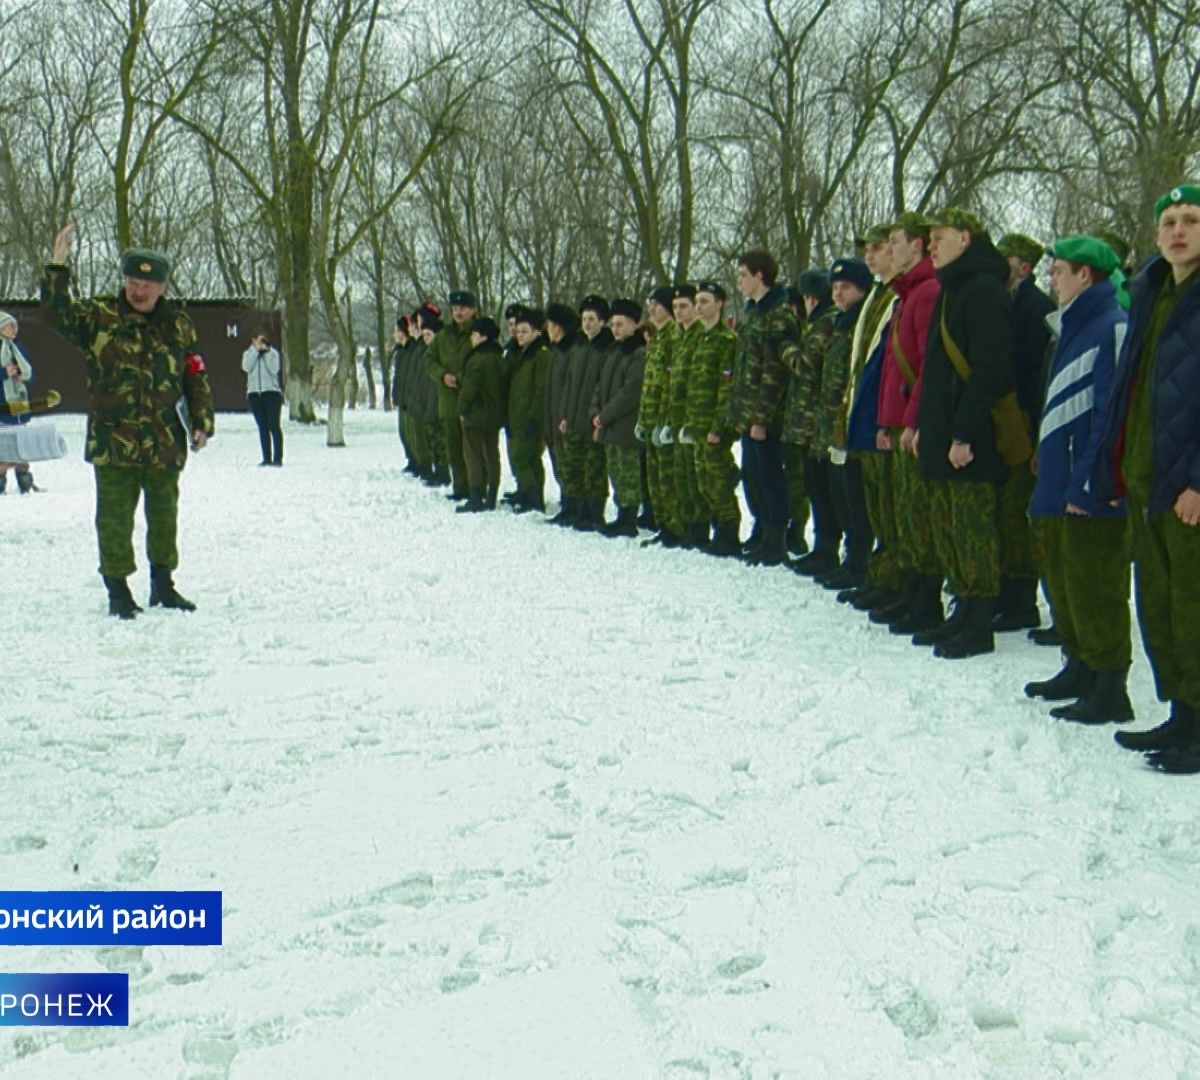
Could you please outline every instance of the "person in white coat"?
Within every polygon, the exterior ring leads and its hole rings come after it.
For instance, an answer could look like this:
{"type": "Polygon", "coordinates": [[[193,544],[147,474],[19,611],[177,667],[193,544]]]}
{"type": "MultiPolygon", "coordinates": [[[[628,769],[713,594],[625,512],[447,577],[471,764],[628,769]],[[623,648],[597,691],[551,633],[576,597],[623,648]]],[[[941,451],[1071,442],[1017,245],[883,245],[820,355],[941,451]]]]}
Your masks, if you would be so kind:
{"type": "MultiPolygon", "coordinates": [[[[18,412],[21,405],[28,406],[29,398],[27,384],[33,377],[32,368],[16,340],[19,329],[17,318],[7,312],[0,312],[0,402],[7,406],[0,414],[0,424],[15,425],[28,422],[30,414],[18,412]]],[[[37,490],[29,464],[24,462],[0,462],[0,495],[6,490],[8,470],[15,468],[18,488],[22,495],[37,490]]]]}
{"type": "Polygon", "coordinates": [[[282,466],[283,446],[281,415],[283,400],[281,355],[262,331],[251,338],[251,346],[243,353],[242,366],[247,376],[247,390],[249,405],[258,427],[262,457],[260,466],[282,466]]]}

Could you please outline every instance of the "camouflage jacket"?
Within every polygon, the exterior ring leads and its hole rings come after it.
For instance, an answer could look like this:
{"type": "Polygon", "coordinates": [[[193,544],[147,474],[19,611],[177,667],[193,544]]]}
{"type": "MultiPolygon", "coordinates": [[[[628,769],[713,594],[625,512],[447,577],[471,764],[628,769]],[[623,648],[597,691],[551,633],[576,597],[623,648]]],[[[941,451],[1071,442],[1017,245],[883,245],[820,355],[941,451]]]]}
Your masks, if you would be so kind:
{"type": "Polygon", "coordinates": [[[817,402],[816,428],[812,444],[813,453],[820,458],[828,458],[830,447],[835,444],[837,430],[840,424],[844,431],[846,413],[844,401],[850,376],[854,330],[863,307],[861,300],[847,311],[838,313],[834,320],[834,330],[825,351],[817,402]]]}
{"type": "Polygon", "coordinates": [[[677,336],[671,356],[669,368],[670,376],[665,388],[663,407],[663,423],[671,425],[676,435],[686,422],[689,386],[696,348],[704,329],[702,323],[697,319],[677,336]]]}
{"type": "Polygon", "coordinates": [[[744,432],[754,425],[762,425],[771,435],[779,436],[783,427],[785,403],[790,378],[789,355],[798,349],[801,335],[799,322],[786,301],[786,292],[777,284],[757,301],[748,302],[738,332],[738,349],[734,366],[724,425],[735,431],[744,432]]]}
{"type": "Polygon", "coordinates": [[[41,307],[47,323],[85,353],[89,392],[89,407],[85,459],[101,466],[144,466],[178,470],[184,468],[191,430],[214,433],[213,396],[190,318],[173,303],[163,298],[148,316],[134,311],[123,296],[113,299],[74,300],[70,293],[70,270],[63,265],[47,265],[41,283],[41,307]],[[182,400],[186,405],[190,430],[185,431],[176,409],[182,400]]]}
{"type": "Polygon", "coordinates": [[[737,351],[737,334],[720,320],[711,329],[702,329],[693,354],[688,383],[687,406],[685,423],[689,430],[689,436],[701,442],[709,434],[721,435],[723,431],[721,424],[726,411],[732,376],[732,370],[737,351]]]}
{"type": "Polygon", "coordinates": [[[818,402],[826,351],[833,333],[837,311],[830,303],[815,312],[806,326],[800,348],[789,353],[791,375],[786,404],[783,441],[806,447],[813,446],[816,437],[818,402]]]}
{"type": "Polygon", "coordinates": [[[663,408],[670,361],[670,355],[680,332],[677,324],[672,319],[656,331],[646,348],[646,361],[643,378],[638,421],[644,432],[647,442],[654,428],[660,426],[665,422],[663,408]]]}

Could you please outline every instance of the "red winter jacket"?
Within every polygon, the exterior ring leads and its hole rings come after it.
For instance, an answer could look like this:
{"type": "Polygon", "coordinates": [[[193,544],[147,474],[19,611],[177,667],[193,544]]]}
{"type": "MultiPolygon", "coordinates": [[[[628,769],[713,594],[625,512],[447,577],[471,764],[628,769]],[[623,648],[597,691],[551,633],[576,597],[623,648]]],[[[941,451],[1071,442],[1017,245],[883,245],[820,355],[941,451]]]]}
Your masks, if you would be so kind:
{"type": "Polygon", "coordinates": [[[894,354],[890,330],[885,348],[881,378],[877,425],[883,428],[916,427],[920,393],[922,367],[929,335],[932,316],[940,288],[930,259],[927,255],[915,266],[903,275],[891,281],[890,286],[900,299],[898,311],[893,317],[902,350],[918,381],[909,389],[894,354]]]}

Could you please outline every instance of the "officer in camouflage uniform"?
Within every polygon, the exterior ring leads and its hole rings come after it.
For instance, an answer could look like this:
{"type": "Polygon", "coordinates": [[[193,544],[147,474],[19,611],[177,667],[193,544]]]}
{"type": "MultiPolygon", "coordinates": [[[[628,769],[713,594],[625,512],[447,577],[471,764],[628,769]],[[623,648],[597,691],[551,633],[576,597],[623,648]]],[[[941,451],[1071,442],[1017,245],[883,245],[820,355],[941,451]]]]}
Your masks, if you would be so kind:
{"type": "Polygon", "coordinates": [[[709,554],[721,557],[738,556],[741,552],[739,534],[741,517],[737,494],[739,471],[734,459],[732,433],[722,427],[737,349],[737,335],[723,321],[724,289],[715,282],[706,281],[699,285],[696,297],[696,310],[701,331],[693,352],[689,376],[686,417],[679,441],[682,446],[692,446],[695,473],[707,516],[715,525],[715,536],[707,548],[709,554]]]}
{"type": "Polygon", "coordinates": [[[604,512],[608,494],[607,465],[604,450],[594,439],[592,404],[600,377],[613,346],[612,335],[606,324],[610,314],[608,300],[593,294],[584,298],[580,305],[580,324],[584,337],[582,344],[572,352],[567,365],[562,401],[564,414],[559,427],[565,437],[563,471],[567,494],[575,499],[575,517],[569,524],[581,531],[593,531],[604,525],[604,512]]]}
{"type": "Polygon", "coordinates": [[[477,313],[478,300],[471,290],[457,290],[450,293],[452,321],[440,329],[428,344],[425,356],[426,372],[437,387],[437,407],[445,438],[445,446],[453,483],[450,499],[464,502],[469,496],[469,485],[463,448],[462,429],[458,412],[458,392],[466,355],[471,350],[470,327],[477,313]]]}
{"type": "Polygon", "coordinates": [[[177,535],[178,485],[190,442],[199,451],[215,431],[212,392],[190,318],[163,296],[170,271],[170,260],[156,252],[131,248],[121,256],[122,291],[116,299],[75,301],[70,294],[70,272],[66,264],[74,225],[66,225],[55,239],[51,263],[45,267],[41,288],[42,309],[46,322],[85,353],[90,400],[85,458],[93,465],[96,483],[96,524],[100,555],[100,571],[109,593],[109,615],[131,620],[142,610],[134,601],[125,578],[136,570],[132,543],[133,521],[138,502],[144,497],[151,579],[150,604],[188,612],[196,606],[176,591],[172,575],[178,564],[177,535]]]}
{"type": "Polygon", "coordinates": [[[412,394],[416,415],[423,426],[432,469],[423,481],[429,487],[446,487],[452,484],[444,426],[438,415],[438,386],[429,379],[425,363],[426,352],[441,329],[440,312],[429,303],[413,314],[419,330],[414,354],[412,376],[414,380],[412,394]]]}
{"type": "Polygon", "coordinates": [[[690,447],[680,442],[679,435],[686,423],[688,388],[695,347],[703,328],[698,319],[695,303],[696,286],[689,283],[675,286],[672,308],[680,333],[672,347],[669,377],[665,382],[663,407],[664,425],[660,432],[660,442],[671,449],[676,515],[673,523],[682,538],[682,546],[689,549],[701,548],[707,545],[709,533],[708,516],[696,476],[694,455],[690,447]]]}
{"type": "Polygon", "coordinates": [[[742,434],[743,471],[749,470],[759,506],[761,526],[761,542],[744,554],[750,565],[776,566],[786,563],[786,532],[790,514],[790,495],[785,474],[780,439],[784,424],[784,412],[790,378],[789,357],[798,351],[801,332],[797,318],[787,303],[786,291],[776,281],[779,266],[774,258],[763,250],[746,251],[738,260],[737,283],[746,303],[738,333],[739,343],[723,426],[742,434]]]}
{"type": "Polygon", "coordinates": [[[655,332],[647,346],[638,421],[634,434],[646,443],[647,482],[651,504],[659,531],[655,538],[643,542],[643,546],[657,542],[669,547],[678,545],[680,537],[677,531],[672,462],[673,447],[661,444],[659,437],[664,423],[663,402],[671,364],[671,355],[680,334],[671,310],[673,291],[669,286],[660,286],[650,294],[647,311],[655,332]]]}
{"type": "Polygon", "coordinates": [[[636,537],[638,533],[637,517],[642,500],[640,453],[634,429],[639,411],[645,362],[645,347],[639,329],[642,314],[640,305],[632,299],[619,298],[612,301],[610,325],[614,345],[600,377],[592,407],[595,442],[604,449],[618,517],[614,522],[602,526],[600,532],[607,537],[636,537]]]}

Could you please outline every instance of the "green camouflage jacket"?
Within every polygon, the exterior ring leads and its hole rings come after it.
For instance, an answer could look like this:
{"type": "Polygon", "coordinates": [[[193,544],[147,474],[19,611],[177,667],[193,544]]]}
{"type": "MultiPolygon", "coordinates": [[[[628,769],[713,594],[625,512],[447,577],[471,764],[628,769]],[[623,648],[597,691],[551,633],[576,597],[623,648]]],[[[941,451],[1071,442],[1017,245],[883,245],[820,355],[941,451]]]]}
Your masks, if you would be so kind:
{"type": "Polygon", "coordinates": [[[672,320],[656,331],[646,348],[646,361],[643,378],[638,421],[648,443],[652,430],[665,422],[663,408],[671,352],[680,332],[677,324],[672,320]]]}
{"type": "Polygon", "coordinates": [[[178,470],[184,468],[191,431],[215,432],[212,392],[190,318],[173,303],[163,298],[148,316],[135,312],[123,297],[75,301],[70,294],[70,270],[64,265],[47,265],[41,283],[41,307],[47,323],[85,353],[89,392],[89,409],[85,459],[101,466],[145,466],[178,470]],[[182,399],[188,412],[189,428],[186,432],[176,409],[182,399]]]}
{"type": "Polygon", "coordinates": [[[776,284],[759,301],[747,303],[738,332],[738,349],[734,366],[724,426],[737,432],[747,432],[751,426],[760,425],[777,438],[783,429],[785,402],[790,378],[789,355],[798,349],[801,336],[799,321],[786,301],[786,292],[776,284]]]}
{"type": "Polygon", "coordinates": [[[685,425],[689,428],[689,436],[698,442],[704,440],[708,434],[720,435],[724,434],[721,424],[726,411],[738,341],[736,333],[720,320],[710,329],[702,330],[693,353],[689,376],[685,425]]]}
{"type": "Polygon", "coordinates": [[[845,419],[844,399],[850,374],[854,328],[864,304],[860,301],[848,311],[837,315],[834,321],[834,330],[825,351],[817,400],[816,428],[811,448],[817,457],[828,458],[830,446],[834,445],[839,421],[844,429],[845,419]]]}
{"type": "Polygon", "coordinates": [[[833,334],[837,310],[828,302],[826,308],[809,321],[804,331],[800,348],[789,353],[791,376],[787,395],[783,441],[806,447],[813,447],[816,436],[818,401],[826,349],[833,334]]]}
{"type": "Polygon", "coordinates": [[[665,387],[663,407],[663,422],[672,426],[676,438],[686,422],[689,385],[696,347],[703,333],[703,325],[698,319],[685,329],[681,329],[671,353],[669,364],[669,377],[665,387]]]}

